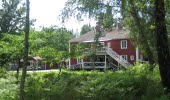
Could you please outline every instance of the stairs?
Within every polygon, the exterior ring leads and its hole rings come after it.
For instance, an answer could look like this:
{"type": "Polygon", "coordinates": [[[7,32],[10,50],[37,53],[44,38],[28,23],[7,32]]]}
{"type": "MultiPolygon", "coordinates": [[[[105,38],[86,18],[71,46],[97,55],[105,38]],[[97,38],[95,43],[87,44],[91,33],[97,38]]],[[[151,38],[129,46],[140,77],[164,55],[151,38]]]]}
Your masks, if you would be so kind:
{"type": "Polygon", "coordinates": [[[126,68],[129,68],[127,67],[132,66],[129,62],[120,57],[120,55],[118,54],[110,48],[107,48],[106,46],[106,53],[109,55],[119,63],[126,68]]]}

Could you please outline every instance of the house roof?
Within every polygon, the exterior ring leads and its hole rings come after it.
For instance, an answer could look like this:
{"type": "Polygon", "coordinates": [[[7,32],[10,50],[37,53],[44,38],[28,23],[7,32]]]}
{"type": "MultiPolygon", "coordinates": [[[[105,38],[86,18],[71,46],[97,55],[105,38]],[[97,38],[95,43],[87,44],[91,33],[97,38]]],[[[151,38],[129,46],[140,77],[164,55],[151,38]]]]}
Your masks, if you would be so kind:
{"type": "MultiPolygon", "coordinates": [[[[104,36],[100,38],[99,37],[99,41],[106,41],[120,39],[125,39],[129,38],[128,33],[129,35],[129,31],[121,30],[117,29],[113,29],[109,31],[106,31],[104,36]]],[[[70,40],[69,43],[85,42],[94,42],[95,30],[91,30],[93,31],[90,31],[82,35],[81,35],[78,37],[70,40]]]]}
{"type": "MultiPolygon", "coordinates": [[[[29,60],[42,60],[42,58],[38,56],[34,56],[36,57],[29,57],[29,60]]],[[[24,59],[21,59],[20,62],[24,62],[24,59]]]]}
{"type": "Polygon", "coordinates": [[[38,56],[33,57],[34,60],[42,60],[42,58],[38,56]]]}

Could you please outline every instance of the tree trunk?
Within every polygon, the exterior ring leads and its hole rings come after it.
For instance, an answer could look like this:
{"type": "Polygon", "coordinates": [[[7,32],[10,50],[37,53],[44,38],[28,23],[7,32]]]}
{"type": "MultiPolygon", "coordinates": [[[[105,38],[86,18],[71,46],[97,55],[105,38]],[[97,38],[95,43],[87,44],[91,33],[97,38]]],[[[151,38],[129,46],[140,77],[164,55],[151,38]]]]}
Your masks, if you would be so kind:
{"type": "Polygon", "coordinates": [[[29,8],[30,10],[29,6],[30,8],[29,1],[30,0],[26,0],[26,8],[27,6],[26,14],[26,18],[25,33],[25,44],[24,59],[24,64],[22,74],[20,88],[20,100],[24,100],[25,92],[24,91],[24,87],[26,75],[27,67],[28,57],[29,43],[28,44],[29,36],[29,32],[30,28],[29,24],[30,26],[29,21],[29,8]]]}
{"type": "Polygon", "coordinates": [[[162,82],[163,86],[167,88],[169,91],[170,89],[170,65],[169,61],[170,57],[168,45],[168,39],[166,26],[165,19],[165,15],[164,0],[155,0],[155,21],[156,27],[155,29],[157,44],[158,60],[159,68],[162,82]]]}
{"type": "Polygon", "coordinates": [[[18,84],[19,80],[18,81],[19,76],[19,72],[20,64],[20,57],[18,60],[18,64],[16,76],[17,81],[16,84],[18,84]]]}

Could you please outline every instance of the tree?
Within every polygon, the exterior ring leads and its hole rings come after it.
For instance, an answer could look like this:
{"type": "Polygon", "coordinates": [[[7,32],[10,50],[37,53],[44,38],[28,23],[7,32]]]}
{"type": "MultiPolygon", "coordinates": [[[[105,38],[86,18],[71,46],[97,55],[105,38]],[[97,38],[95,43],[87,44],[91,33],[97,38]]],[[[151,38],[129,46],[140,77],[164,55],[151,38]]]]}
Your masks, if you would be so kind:
{"type": "Polygon", "coordinates": [[[115,16],[118,11],[119,13],[119,9],[118,9],[120,6],[120,0],[105,0],[107,1],[99,0],[92,0],[94,1],[90,0],[68,0],[65,5],[64,9],[62,11],[62,22],[67,21],[67,18],[68,20],[70,16],[74,16],[79,20],[81,20],[83,15],[86,16],[90,17],[88,18],[93,18],[97,20],[101,26],[102,25],[104,28],[108,28],[109,29],[113,24],[116,25],[116,22],[120,20],[120,16],[119,18],[117,17],[115,17],[111,14],[115,14],[115,16]]]}
{"type": "Polygon", "coordinates": [[[114,23],[116,26],[116,19],[113,18],[112,10],[112,6],[111,6],[108,4],[104,6],[106,6],[106,12],[102,12],[98,14],[97,18],[98,22],[97,24],[98,24],[102,26],[104,27],[102,28],[108,29],[112,29],[114,23]]]}
{"type": "MultiPolygon", "coordinates": [[[[170,57],[168,45],[167,26],[165,25],[169,23],[169,4],[170,6],[169,0],[141,0],[143,1],[137,0],[122,0],[122,2],[114,2],[118,0],[112,0],[113,4],[112,9],[118,8],[116,7],[121,7],[121,11],[123,16],[123,19],[127,18],[131,19],[127,22],[130,22],[129,27],[132,34],[134,38],[133,38],[144,50],[149,59],[150,64],[154,64],[154,59],[153,61],[154,56],[153,52],[156,48],[158,55],[155,55],[158,57],[158,61],[162,82],[164,87],[166,87],[169,91],[170,87],[170,65],[169,61],[170,57]],[[166,14],[165,12],[165,8],[167,12],[166,14]]],[[[73,15],[73,14],[77,14],[81,15],[80,13],[84,14],[88,14],[87,13],[91,16],[95,17],[104,11],[106,11],[105,7],[107,6],[105,5],[111,5],[106,1],[96,0],[92,1],[86,0],[70,0],[66,3],[67,5],[64,10],[67,10],[63,13],[64,17],[68,18],[69,14],[73,15]],[[79,12],[75,13],[75,8],[79,12]],[[70,13],[67,12],[69,11],[70,13]]]]}
{"type": "Polygon", "coordinates": [[[38,56],[42,57],[44,62],[48,62],[52,64],[59,64],[60,61],[65,60],[68,58],[68,44],[67,42],[72,38],[72,34],[71,32],[66,30],[65,28],[61,28],[55,27],[51,26],[53,27],[47,27],[43,28],[41,31],[30,31],[30,44],[29,55],[32,56],[38,56]]]}
{"type": "MultiPolygon", "coordinates": [[[[122,14],[124,19],[126,23],[126,25],[130,31],[130,36],[132,39],[135,45],[137,45],[142,51],[148,59],[148,60],[151,66],[152,65],[156,62],[155,61],[154,56],[158,56],[155,54],[156,48],[156,44],[153,43],[155,43],[154,32],[154,16],[153,11],[154,13],[154,8],[151,6],[147,6],[147,4],[153,5],[151,4],[153,4],[152,0],[146,1],[142,1],[126,0],[122,0],[122,14]]],[[[153,67],[150,69],[153,70],[153,67]]]]}
{"type": "MultiPolygon", "coordinates": [[[[24,45],[23,47],[24,36],[23,34],[21,35],[5,34],[3,34],[3,37],[0,42],[0,48],[1,46],[0,51],[0,55],[2,54],[6,54],[7,57],[8,55],[8,61],[15,64],[17,66],[18,64],[17,73],[19,73],[19,68],[21,67],[20,64],[20,59],[23,58],[23,49],[24,45]]],[[[18,80],[18,77],[17,78],[18,80]]]]}
{"type": "Polygon", "coordinates": [[[25,16],[24,16],[26,9],[25,11],[25,7],[23,5],[19,5],[21,4],[21,0],[1,0],[2,4],[3,5],[0,5],[1,6],[2,6],[0,17],[0,40],[2,37],[2,33],[8,33],[15,34],[20,31],[23,30],[23,27],[25,23],[24,24],[25,16]]]}
{"type": "Polygon", "coordinates": [[[165,19],[165,4],[164,0],[155,0],[155,27],[156,25],[155,30],[155,32],[157,43],[158,60],[158,61],[160,72],[161,78],[164,88],[165,86],[168,90],[169,93],[170,89],[170,61],[169,63],[170,55],[168,45],[168,40],[166,24],[165,19]]]}
{"type": "MultiPolygon", "coordinates": [[[[169,79],[170,81],[169,69],[170,65],[168,61],[169,57],[168,39],[167,32],[167,27],[166,25],[169,20],[168,17],[166,20],[165,17],[169,15],[167,7],[166,8],[165,7],[164,1],[160,0],[156,0],[140,1],[127,0],[123,0],[122,7],[124,11],[122,11],[124,16],[125,17],[129,19],[130,24],[129,24],[131,32],[135,33],[132,35],[137,38],[136,39],[136,40],[141,47],[144,48],[146,53],[151,60],[155,57],[157,57],[162,81],[164,87],[168,88],[168,91],[170,88],[169,83],[170,85],[169,79]],[[154,55],[154,50],[156,50],[158,55],[154,55]],[[166,9],[167,9],[167,13],[165,13],[165,10],[166,9]]],[[[166,2],[166,6],[169,4],[167,0],[166,2]]]]}
{"type": "Polygon", "coordinates": [[[26,0],[26,9],[27,7],[26,13],[26,17],[25,32],[25,40],[24,47],[25,45],[24,50],[24,64],[21,78],[20,89],[20,100],[24,100],[25,95],[24,88],[26,75],[27,69],[28,58],[29,44],[28,42],[29,38],[30,23],[29,17],[30,11],[29,13],[30,9],[30,4],[29,0],[26,0]]]}
{"type": "Polygon", "coordinates": [[[83,25],[83,27],[81,29],[80,35],[82,35],[92,30],[92,26],[91,28],[90,25],[83,25]]]}
{"type": "MultiPolygon", "coordinates": [[[[0,9],[1,13],[0,11],[0,41],[3,37],[3,33],[6,34],[4,33],[13,34],[17,34],[19,35],[21,30],[23,30],[25,17],[24,15],[26,10],[25,11],[25,7],[23,5],[19,5],[21,4],[21,1],[19,0],[1,0],[1,2],[2,2],[0,6],[2,6],[2,9],[0,9]]],[[[0,65],[4,65],[8,62],[9,56],[7,54],[3,53],[1,53],[0,56],[0,65]]]]}

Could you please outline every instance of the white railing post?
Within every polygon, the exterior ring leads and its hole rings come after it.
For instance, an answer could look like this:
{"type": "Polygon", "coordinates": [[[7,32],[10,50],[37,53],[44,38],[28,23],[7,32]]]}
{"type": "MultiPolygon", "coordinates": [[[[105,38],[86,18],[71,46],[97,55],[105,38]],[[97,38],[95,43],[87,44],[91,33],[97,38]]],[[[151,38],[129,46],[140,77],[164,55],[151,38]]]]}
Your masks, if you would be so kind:
{"type": "Polygon", "coordinates": [[[107,68],[107,64],[106,60],[108,59],[106,59],[107,57],[105,53],[105,70],[107,68]]]}
{"type": "Polygon", "coordinates": [[[82,58],[82,69],[84,69],[84,60],[82,58]]]}
{"type": "MultiPolygon", "coordinates": [[[[71,58],[69,56],[69,64],[68,68],[71,69],[71,58]]],[[[69,42],[69,54],[71,51],[71,44],[69,42]]]]}
{"type": "Polygon", "coordinates": [[[137,46],[136,48],[136,63],[140,62],[139,61],[139,50],[137,46]]]}
{"type": "Polygon", "coordinates": [[[118,67],[120,67],[120,64],[124,66],[126,69],[129,65],[130,66],[132,65],[127,61],[126,61],[119,56],[121,55],[118,54],[110,48],[107,48],[106,51],[107,55],[108,54],[114,59],[118,62],[118,67]]]}

